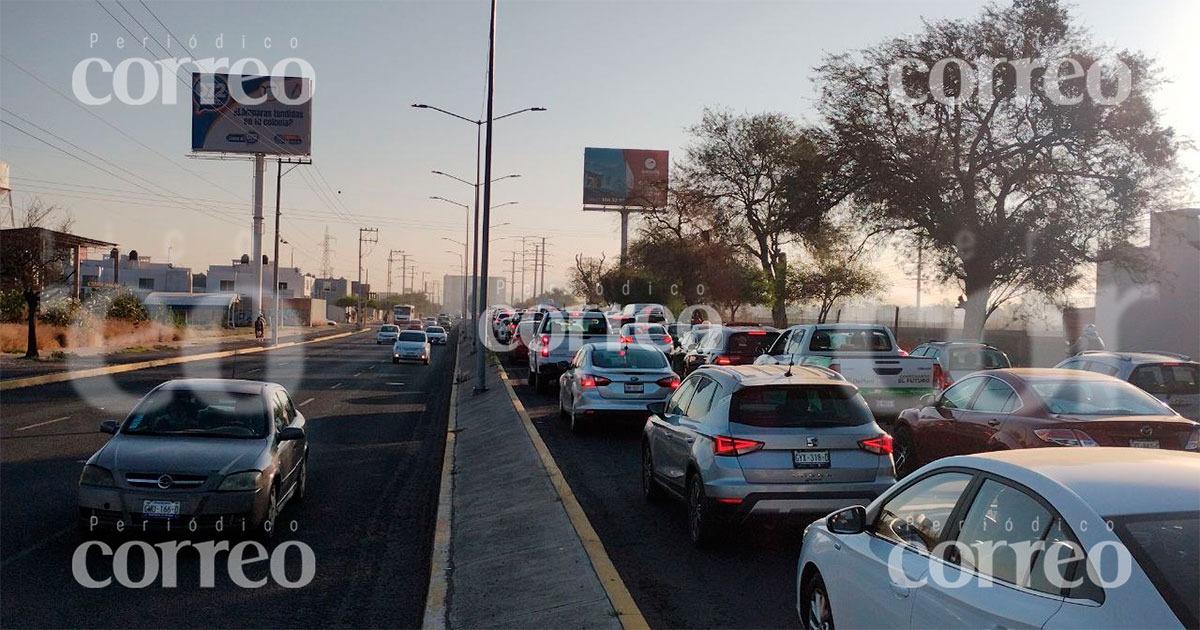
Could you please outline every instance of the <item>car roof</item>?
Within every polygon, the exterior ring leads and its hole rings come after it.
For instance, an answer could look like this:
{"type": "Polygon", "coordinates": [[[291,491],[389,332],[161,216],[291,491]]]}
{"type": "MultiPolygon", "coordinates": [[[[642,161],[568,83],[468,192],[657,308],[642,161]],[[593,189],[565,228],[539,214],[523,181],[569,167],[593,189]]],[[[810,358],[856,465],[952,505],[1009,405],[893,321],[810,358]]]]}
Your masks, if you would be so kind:
{"type": "Polygon", "coordinates": [[[1120,381],[1111,376],[1094,372],[1061,368],[1030,368],[1004,368],[986,371],[991,375],[1000,374],[1008,374],[1021,380],[1030,382],[1060,380],[1067,379],[1079,381],[1105,381],[1109,380],[1120,381]]]}
{"type": "Polygon", "coordinates": [[[1102,516],[1111,516],[1200,510],[1200,456],[1182,451],[1113,447],[1085,447],[1081,448],[1031,448],[952,457],[939,461],[944,466],[960,465],[987,471],[1024,484],[1035,490],[1044,482],[1064,487],[1076,495],[1102,516]]]}
{"type": "Polygon", "coordinates": [[[1085,357],[1089,359],[1112,359],[1137,363],[1158,362],[1176,362],[1197,363],[1180,355],[1169,353],[1160,353],[1151,351],[1141,352],[1085,351],[1066,360],[1085,357]]]}
{"type": "Polygon", "coordinates": [[[821,385],[833,383],[842,384],[850,384],[842,376],[828,369],[816,366],[757,365],[729,366],[721,366],[713,364],[707,364],[697,368],[697,373],[709,375],[719,375],[732,382],[747,387],[774,385],[821,385]],[[788,377],[789,368],[791,373],[788,377]]]}
{"type": "Polygon", "coordinates": [[[235,393],[260,393],[265,388],[278,385],[269,382],[239,379],[195,378],[169,380],[160,385],[160,389],[173,390],[225,391],[235,393]]]}

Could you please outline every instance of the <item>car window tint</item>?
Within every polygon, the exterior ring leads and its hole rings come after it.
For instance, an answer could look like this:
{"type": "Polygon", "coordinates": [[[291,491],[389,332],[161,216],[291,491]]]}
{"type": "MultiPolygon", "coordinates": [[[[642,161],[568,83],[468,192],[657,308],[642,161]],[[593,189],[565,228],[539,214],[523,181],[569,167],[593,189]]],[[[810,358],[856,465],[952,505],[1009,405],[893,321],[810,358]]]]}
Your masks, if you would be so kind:
{"type": "Polygon", "coordinates": [[[858,426],[872,422],[873,418],[868,406],[853,386],[841,384],[837,385],[787,385],[746,387],[735,392],[731,401],[730,422],[752,426],[780,428],[784,427],[801,428],[843,426],[858,426]]]}
{"type": "Polygon", "coordinates": [[[767,354],[775,356],[784,354],[793,331],[783,331],[775,340],[767,351],[767,354]]]}
{"type": "Polygon", "coordinates": [[[1086,599],[1099,603],[1103,602],[1103,589],[1091,579],[1086,570],[1086,552],[1061,517],[1056,517],[1045,537],[1041,549],[1034,558],[1030,578],[1032,588],[1037,591],[1060,596],[1067,589],[1067,596],[1076,599],[1086,599]]]}
{"type": "Polygon", "coordinates": [[[1200,511],[1163,514],[1135,515],[1114,518],[1116,533],[1134,557],[1135,561],[1146,573],[1152,583],[1186,627],[1200,627],[1200,598],[1196,597],[1200,589],[1200,511]]]}
{"type": "Polygon", "coordinates": [[[1143,365],[1136,368],[1131,374],[1129,381],[1146,392],[1156,395],[1193,395],[1200,394],[1200,386],[1197,379],[1198,366],[1185,364],[1164,364],[1143,365]]]}
{"type": "Polygon", "coordinates": [[[910,356],[919,357],[924,357],[929,348],[925,346],[919,346],[913,349],[909,354],[910,356]]]}
{"type": "Polygon", "coordinates": [[[941,399],[942,406],[953,409],[966,409],[976,391],[983,385],[984,378],[979,377],[974,378],[968,378],[953,385],[944,392],[941,399]]]}
{"type": "Polygon", "coordinates": [[[261,438],[268,434],[268,412],[273,414],[264,401],[273,406],[270,399],[258,393],[239,393],[207,390],[161,389],[151,393],[133,409],[121,428],[121,432],[127,434],[215,437],[261,438]]]}
{"type": "Polygon", "coordinates": [[[666,406],[666,413],[674,415],[683,415],[691,399],[698,384],[699,377],[695,377],[685,380],[684,382],[668,402],[666,406]]]}
{"type": "Polygon", "coordinates": [[[750,331],[748,332],[739,332],[729,335],[724,353],[742,356],[757,356],[763,353],[774,341],[779,333],[766,331],[750,331]]]}
{"type": "Polygon", "coordinates": [[[1010,367],[1003,353],[991,348],[971,347],[961,347],[959,348],[951,348],[948,353],[948,369],[957,371],[966,370],[993,369],[1010,367]]]}
{"type": "Polygon", "coordinates": [[[623,369],[627,368],[646,369],[667,368],[667,361],[665,356],[659,349],[633,346],[613,350],[596,348],[592,353],[592,363],[595,367],[607,369],[623,369]]]}
{"type": "Polygon", "coordinates": [[[416,331],[403,331],[398,336],[398,341],[407,342],[422,342],[426,341],[426,336],[424,332],[416,331]]]}
{"type": "Polygon", "coordinates": [[[1007,383],[995,378],[988,378],[971,406],[972,410],[981,412],[1006,413],[1016,407],[1012,400],[1017,394],[1007,383]]]}
{"type": "Polygon", "coordinates": [[[980,487],[961,525],[957,541],[962,543],[958,548],[959,562],[965,567],[1006,582],[1029,588],[1036,542],[1041,540],[1053,522],[1052,514],[1034,498],[1017,488],[988,479],[980,487]]]}
{"type": "Polygon", "coordinates": [[[887,351],[892,350],[891,340],[885,331],[879,330],[841,329],[834,328],[815,330],[808,348],[813,351],[887,351]]]}
{"type": "Polygon", "coordinates": [[[707,414],[711,407],[714,396],[718,389],[718,387],[713,379],[701,378],[698,383],[696,390],[691,400],[687,406],[687,416],[693,418],[698,418],[707,414]]]}
{"type": "Polygon", "coordinates": [[[925,551],[930,551],[935,547],[958,501],[972,478],[970,474],[959,472],[935,473],[918,481],[889,499],[883,506],[872,528],[872,532],[881,537],[925,551]]]}
{"type": "Polygon", "coordinates": [[[286,406],[280,394],[277,391],[272,397],[272,414],[276,432],[280,431],[289,424],[286,410],[286,406]]]}
{"type": "Polygon", "coordinates": [[[1072,378],[1058,380],[1033,381],[1029,385],[1051,412],[1057,414],[1104,415],[1157,415],[1174,413],[1165,404],[1143,391],[1124,382],[1111,379],[1099,380],[1088,380],[1072,378]]]}

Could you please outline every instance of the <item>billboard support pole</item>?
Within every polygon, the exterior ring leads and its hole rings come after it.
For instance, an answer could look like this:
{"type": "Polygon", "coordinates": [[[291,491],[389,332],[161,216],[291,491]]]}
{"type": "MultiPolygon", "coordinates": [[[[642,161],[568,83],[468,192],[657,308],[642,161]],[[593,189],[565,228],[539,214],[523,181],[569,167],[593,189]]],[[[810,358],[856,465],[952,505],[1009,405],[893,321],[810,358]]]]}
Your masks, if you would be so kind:
{"type": "Polygon", "coordinates": [[[265,169],[265,154],[257,153],[254,157],[254,178],[252,232],[252,254],[251,259],[254,269],[255,286],[251,293],[252,298],[251,311],[252,322],[263,312],[263,297],[262,284],[263,280],[262,243],[264,231],[263,200],[263,193],[265,169]]]}
{"type": "MultiPolygon", "coordinates": [[[[497,0],[490,0],[489,44],[486,99],[486,125],[482,204],[481,235],[477,243],[480,260],[478,294],[478,311],[481,315],[486,311],[488,303],[488,260],[490,229],[490,217],[494,115],[493,104],[494,91],[495,45],[497,0]]],[[[485,345],[477,340],[475,392],[483,392],[487,390],[485,378],[486,368],[485,345]]],[[[480,323],[476,323],[475,336],[479,336],[480,323]]]]}
{"type": "Polygon", "coordinates": [[[620,245],[620,268],[625,269],[628,250],[628,233],[629,215],[630,211],[623,207],[620,211],[621,224],[620,245]]]}
{"type": "Polygon", "coordinates": [[[272,257],[273,273],[274,311],[271,339],[271,346],[277,346],[279,342],[279,328],[281,324],[280,303],[279,274],[280,217],[281,213],[280,200],[282,176],[282,159],[277,156],[277,182],[274,239],[274,252],[272,257]]]}

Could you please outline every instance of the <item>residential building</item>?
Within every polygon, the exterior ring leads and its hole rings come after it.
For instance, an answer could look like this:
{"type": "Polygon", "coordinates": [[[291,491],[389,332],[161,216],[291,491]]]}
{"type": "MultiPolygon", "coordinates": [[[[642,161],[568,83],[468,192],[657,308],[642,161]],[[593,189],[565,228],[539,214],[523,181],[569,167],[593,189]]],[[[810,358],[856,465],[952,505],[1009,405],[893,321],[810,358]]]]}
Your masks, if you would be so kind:
{"type": "Polygon", "coordinates": [[[188,267],[181,267],[168,263],[153,262],[150,257],[140,256],[134,249],[126,255],[122,255],[115,261],[109,256],[82,260],[80,266],[84,286],[117,285],[127,287],[144,299],[151,292],[187,293],[192,291],[192,270],[188,267]]]}

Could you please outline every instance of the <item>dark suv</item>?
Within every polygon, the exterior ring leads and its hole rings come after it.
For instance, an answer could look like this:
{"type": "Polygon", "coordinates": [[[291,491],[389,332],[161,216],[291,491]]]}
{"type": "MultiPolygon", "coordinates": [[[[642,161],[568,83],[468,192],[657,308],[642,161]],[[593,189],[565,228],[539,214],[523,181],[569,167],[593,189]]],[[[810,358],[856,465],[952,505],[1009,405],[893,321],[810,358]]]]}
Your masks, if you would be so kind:
{"type": "Polygon", "coordinates": [[[756,358],[770,348],[780,333],[776,330],[770,330],[754,327],[733,327],[723,326],[709,331],[696,347],[687,352],[682,359],[682,365],[677,366],[685,376],[700,366],[705,364],[724,365],[746,365],[753,364],[756,358]]]}

